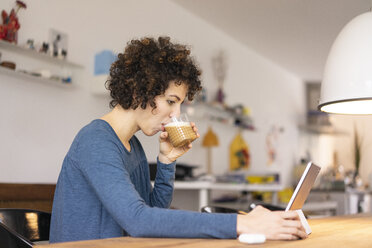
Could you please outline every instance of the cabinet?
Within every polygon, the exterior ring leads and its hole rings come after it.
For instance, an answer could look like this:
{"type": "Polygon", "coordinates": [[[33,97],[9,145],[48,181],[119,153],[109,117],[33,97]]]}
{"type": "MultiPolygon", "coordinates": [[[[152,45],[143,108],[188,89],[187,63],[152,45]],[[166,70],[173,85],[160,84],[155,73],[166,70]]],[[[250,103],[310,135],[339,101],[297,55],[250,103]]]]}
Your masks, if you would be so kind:
{"type": "Polygon", "coordinates": [[[29,81],[39,82],[49,84],[58,85],[63,87],[67,87],[71,86],[71,83],[62,81],[62,78],[70,78],[72,83],[74,80],[74,70],[83,68],[83,66],[66,60],[53,57],[43,53],[40,53],[34,50],[25,48],[5,41],[0,41],[1,61],[10,61],[16,63],[16,69],[12,70],[5,67],[0,67],[0,75],[5,75],[29,81]],[[39,73],[35,73],[35,70],[44,70],[45,74],[53,75],[50,77],[44,77],[39,73]]]}

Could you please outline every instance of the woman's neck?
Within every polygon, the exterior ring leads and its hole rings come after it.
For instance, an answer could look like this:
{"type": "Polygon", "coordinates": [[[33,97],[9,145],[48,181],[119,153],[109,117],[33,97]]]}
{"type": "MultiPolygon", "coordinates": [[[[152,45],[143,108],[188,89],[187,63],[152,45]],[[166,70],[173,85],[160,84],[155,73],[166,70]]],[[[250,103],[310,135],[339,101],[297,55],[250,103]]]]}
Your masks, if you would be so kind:
{"type": "Polygon", "coordinates": [[[135,116],[135,111],[131,110],[132,109],[127,110],[123,109],[120,105],[117,105],[114,109],[102,117],[100,119],[104,120],[109,123],[123,144],[127,149],[129,151],[131,150],[130,147],[129,141],[132,137],[139,129],[135,116]]]}

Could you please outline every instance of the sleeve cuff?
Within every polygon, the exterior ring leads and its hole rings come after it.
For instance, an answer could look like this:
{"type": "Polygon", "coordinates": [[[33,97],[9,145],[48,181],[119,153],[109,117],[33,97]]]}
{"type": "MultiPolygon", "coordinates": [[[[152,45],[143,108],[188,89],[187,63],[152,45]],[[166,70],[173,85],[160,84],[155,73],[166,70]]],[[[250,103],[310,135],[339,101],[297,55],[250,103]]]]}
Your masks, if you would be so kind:
{"type": "Polygon", "coordinates": [[[163,169],[172,171],[176,171],[175,170],[176,161],[173,162],[168,164],[165,164],[159,161],[159,159],[157,156],[157,165],[159,170],[160,168],[163,169]]]}
{"type": "Polygon", "coordinates": [[[173,189],[173,183],[175,179],[176,163],[176,161],[173,162],[169,164],[165,164],[159,161],[159,159],[157,159],[157,171],[155,181],[157,183],[164,184],[168,184],[172,186],[173,189]]]}

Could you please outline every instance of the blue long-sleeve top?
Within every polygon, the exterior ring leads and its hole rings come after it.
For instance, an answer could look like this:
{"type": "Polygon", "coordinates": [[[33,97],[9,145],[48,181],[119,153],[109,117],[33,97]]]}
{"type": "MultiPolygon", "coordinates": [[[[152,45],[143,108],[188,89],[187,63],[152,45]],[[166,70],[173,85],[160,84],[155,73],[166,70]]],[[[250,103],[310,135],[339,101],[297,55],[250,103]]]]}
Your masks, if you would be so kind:
{"type": "Polygon", "coordinates": [[[131,150],[130,152],[125,148],[112,128],[106,121],[98,119],[93,121],[82,129],[75,138],[64,160],[58,180],[54,197],[50,233],[50,243],[59,242],[117,237],[127,235],[138,237],[169,237],[192,238],[236,238],[236,214],[214,214],[168,209],[172,199],[175,168],[175,162],[171,164],[164,164],[157,161],[157,173],[153,189],[150,180],[148,163],[141,144],[134,135],[130,141],[131,150]]]}

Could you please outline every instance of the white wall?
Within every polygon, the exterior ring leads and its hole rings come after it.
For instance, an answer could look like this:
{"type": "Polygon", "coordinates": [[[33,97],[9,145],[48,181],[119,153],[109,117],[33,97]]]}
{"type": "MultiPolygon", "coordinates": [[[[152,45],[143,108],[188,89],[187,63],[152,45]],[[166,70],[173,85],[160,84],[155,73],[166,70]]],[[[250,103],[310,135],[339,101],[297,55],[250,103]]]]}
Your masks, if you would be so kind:
{"type": "MultiPolygon", "coordinates": [[[[244,132],[244,137],[251,148],[252,164],[252,171],[282,171],[285,182],[291,172],[291,168],[297,158],[298,135],[297,126],[304,116],[303,84],[298,78],[257,54],[199,18],[191,14],[172,2],[164,0],[88,1],[58,0],[54,1],[40,0],[27,1],[28,9],[19,11],[21,26],[18,43],[23,44],[29,37],[39,41],[47,41],[50,27],[68,34],[68,56],[70,60],[84,65],[85,69],[81,70],[74,89],[66,89],[35,83],[21,81],[4,75],[0,75],[0,138],[0,182],[56,182],[62,161],[75,135],[82,126],[108,111],[109,98],[93,96],[90,91],[91,76],[93,72],[94,54],[103,49],[122,51],[128,39],[149,36],[168,35],[178,42],[192,45],[192,51],[203,71],[203,83],[211,98],[217,88],[211,67],[211,58],[221,49],[226,50],[229,61],[229,68],[225,86],[227,97],[226,101],[230,104],[241,103],[251,108],[253,117],[258,130],[254,132],[244,132]],[[276,163],[270,167],[266,166],[265,136],[273,124],[285,128],[278,141],[278,158],[276,163]]],[[[223,174],[228,168],[228,146],[236,132],[235,128],[216,123],[213,127],[219,137],[221,145],[213,150],[214,172],[223,174]]],[[[179,161],[201,166],[202,172],[206,159],[206,151],[201,146],[200,138],[190,152],[179,161]]],[[[149,161],[154,161],[158,150],[156,138],[139,135],[147,154],[149,161]]],[[[205,134],[208,122],[196,119],[201,135],[205,134]]],[[[9,9],[13,6],[14,0],[3,0],[2,8],[9,9]]]]}
{"type": "Polygon", "coordinates": [[[371,130],[372,120],[372,116],[367,116],[359,115],[361,116],[351,115],[332,115],[332,122],[335,127],[344,132],[344,134],[341,134],[334,137],[335,141],[334,149],[338,156],[338,165],[342,165],[346,170],[355,170],[355,131],[358,135],[360,147],[360,164],[359,173],[364,185],[369,184],[370,188],[372,187],[372,167],[371,163],[372,157],[372,153],[370,152],[372,148],[372,134],[371,130]]]}

